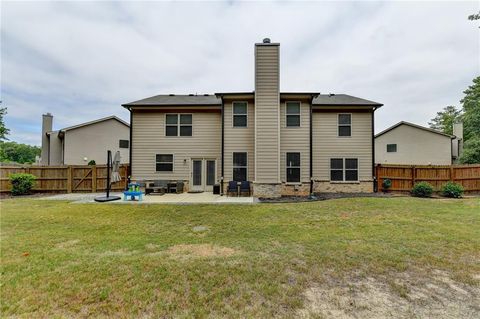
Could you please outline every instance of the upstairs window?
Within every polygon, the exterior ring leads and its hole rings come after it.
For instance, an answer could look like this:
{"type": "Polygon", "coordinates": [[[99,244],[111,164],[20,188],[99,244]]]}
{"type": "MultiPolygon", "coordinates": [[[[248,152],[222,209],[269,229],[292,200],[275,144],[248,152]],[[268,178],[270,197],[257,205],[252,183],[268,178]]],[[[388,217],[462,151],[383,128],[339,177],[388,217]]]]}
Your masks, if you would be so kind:
{"type": "Polygon", "coordinates": [[[247,127],[248,122],[247,115],[247,108],[248,110],[247,102],[233,102],[233,127],[247,127]]]}
{"type": "Polygon", "coordinates": [[[300,153],[296,152],[297,153],[286,153],[286,179],[287,183],[299,183],[300,181],[300,153]]]}
{"type": "Polygon", "coordinates": [[[192,136],[192,114],[166,114],[166,133],[165,131],[166,136],[192,136]]]}
{"type": "Polygon", "coordinates": [[[300,127],[300,102],[286,102],[286,126],[289,127],[300,127]]]}
{"type": "Polygon", "coordinates": [[[343,137],[350,137],[351,135],[351,114],[338,114],[338,136],[343,137]]]}
{"type": "Polygon", "coordinates": [[[239,182],[248,180],[247,179],[247,153],[245,152],[234,152],[233,155],[233,180],[239,182]]]}
{"type": "Polygon", "coordinates": [[[129,148],[129,140],[119,140],[119,148],[129,148]]]}
{"type": "Polygon", "coordinates": [[[397,152],[397,144],[387,144],[387,152],[397,152]]]}
{"type": "Polygon", "coordinates": [[[332,158],[330,161],[330,181],[358,181],[358,159],[354,158],[332,158]]]}
{"type": "Polygon", "coordinates": [[[156,154],[156,171],[159,172],[172,172],[173,170],[173,154],[156,154]]]}

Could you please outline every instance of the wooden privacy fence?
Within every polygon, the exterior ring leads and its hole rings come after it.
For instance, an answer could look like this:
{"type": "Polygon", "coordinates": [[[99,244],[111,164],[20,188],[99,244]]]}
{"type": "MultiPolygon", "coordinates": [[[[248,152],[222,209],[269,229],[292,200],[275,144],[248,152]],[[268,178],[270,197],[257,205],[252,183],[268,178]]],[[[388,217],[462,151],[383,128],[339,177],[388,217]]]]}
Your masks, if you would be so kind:
{"type": "Polygon", "coordinates": [[[376,164],[376,174],[378,185],[378,190],[381,191],[383,180],[390,179],[392,183],[390,190],[392,191],[409,192],[412,188],[414,184],[423,181],[430,183],[437,191],[441,190],[442,186],[449,181],[451,181],[462,185],[466,192],[480,192],[480,165],[476,164],[472,165],[428,166],[412,165],[390,165],[376,164]]]}
{"type": "MultiPolygon", "coordinates": [[[[37,192],[64,192],[68,193],[77,192],[100,192],[106,190],[107,170],[107,165],[101,165],[91,166],[83,165],[70,165],[66,166],[0,166],[0,192],[10,192],[11,188],[11,184],[9,180],[10,175],[16,173],[28,173],[36,176],[36,182],[33,190],[37,192]]],[[[121,164],[120,169],[121,181],[112,184],[111,191],[120,191],[125,188],[127,180],[128,168],[128,164],[121,164]]]]}

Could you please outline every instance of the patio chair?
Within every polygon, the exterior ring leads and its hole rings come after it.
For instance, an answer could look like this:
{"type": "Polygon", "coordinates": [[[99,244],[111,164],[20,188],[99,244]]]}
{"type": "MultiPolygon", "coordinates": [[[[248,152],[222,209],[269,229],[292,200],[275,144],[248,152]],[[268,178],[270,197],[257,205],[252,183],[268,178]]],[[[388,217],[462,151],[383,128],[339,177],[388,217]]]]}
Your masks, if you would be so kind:
{"type": "Polygon", "coordinates": [[[167,185],[169,185],[169,192],[172,193],[183,193],[184,187],[184,182],[180,180],[179,180],[175,182],[171,182],[167,185]]]}
{"type": "Polygon", "coordinates": [[[241,183],[240,190],[240,194],[242,194],[247,193],[249,197],[251,194],[250,181],[242,181],[241,183]]]}
{"type": "Polygon", "coordinates": [[[228,183],[227,192],[227,196],[231,193],[235,193],[238,197],[238,191],[237,182],[235,181],[230,181],[228,183]]]}

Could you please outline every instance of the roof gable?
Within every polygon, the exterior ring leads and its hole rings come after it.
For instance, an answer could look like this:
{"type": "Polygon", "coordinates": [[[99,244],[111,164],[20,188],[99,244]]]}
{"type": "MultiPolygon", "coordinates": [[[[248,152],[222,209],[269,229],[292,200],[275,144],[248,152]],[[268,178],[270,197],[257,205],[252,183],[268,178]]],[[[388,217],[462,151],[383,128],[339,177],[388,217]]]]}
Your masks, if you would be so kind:
{"type": "Polygon", "coordinates": [[[441,135],[450,138],[455,138],[455,136],[446,134],[442,132],[430,128],[424,127],[419,125],[404,121],[402,121],[394,125],[375,135],[375,139],[376,138],[390,131],[395,129],[400,126],[404,125],[408,126],[425,131],[432,133],[441,135]]]}
{"type": "Polygon", "coordinates": [[[129,124],[116,116],[112,115],[112,116],[107,117],[91,121],[68,127],[58,130],[61,131],[66,131],[75,129],[102,122],[110,120],[115,120],[128,127],[130,127],[129,124]]]}

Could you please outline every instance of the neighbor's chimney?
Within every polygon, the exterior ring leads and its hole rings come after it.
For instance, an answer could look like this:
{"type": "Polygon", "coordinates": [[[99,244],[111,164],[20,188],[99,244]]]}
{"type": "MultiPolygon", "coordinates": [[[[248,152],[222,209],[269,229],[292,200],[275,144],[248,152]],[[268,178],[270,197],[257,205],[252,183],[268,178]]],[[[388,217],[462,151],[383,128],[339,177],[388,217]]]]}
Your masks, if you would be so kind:
{"type": "Polygon", "coordinates": [[[279,54],[279,43],[271,43],[270,39],[265,38],[261,43],[255,43],[255,182],[259,184],[276,184],[280,183],[280,136],[279,132],[280,112],[279,54]]]}
{"type": "Polygon", "coordinates": [[[454,156],[458,158],[463,154],[463,122],[459,121],[460,122],[455,122],[453,125],[453,134],[455,137],[456,142],[454,144],[454,156]]]}
{"type": "Polygon", "coordinates": [[[41,165],[49,165],[49,160],[50,140],[46,133],[52,131],[53,115],[49,113],[47,113],[42,115],[42,138],[41,159],[41,165]]]}

